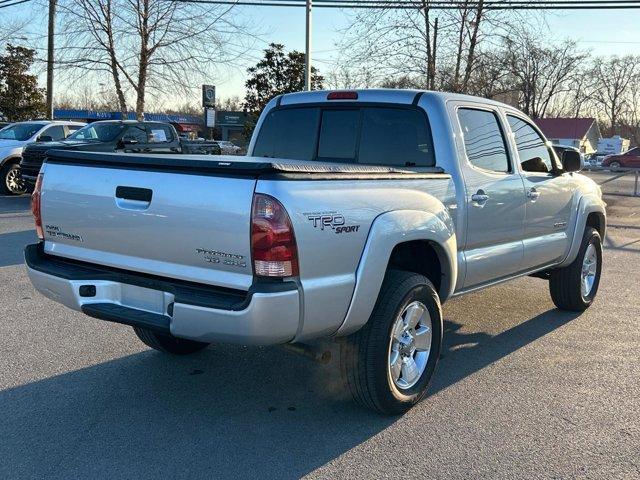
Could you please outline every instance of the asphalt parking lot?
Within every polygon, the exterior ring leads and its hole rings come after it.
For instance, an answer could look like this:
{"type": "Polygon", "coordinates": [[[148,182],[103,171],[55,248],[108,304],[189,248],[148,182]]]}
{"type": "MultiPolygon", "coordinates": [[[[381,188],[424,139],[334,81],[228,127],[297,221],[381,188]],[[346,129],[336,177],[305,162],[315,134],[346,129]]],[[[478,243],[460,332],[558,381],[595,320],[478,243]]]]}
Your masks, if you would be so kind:
{"type": "Polygon", "coordinates": [[[35,240],[27,197],[0,197],[0,478],[295,478],[307,475],[311,478],[640,478],[640,198],[609,196],[610,214],[603,275],[597,302],[581,316],[555,310],[543,279],[524,278],[449,302],[445,306],[445,351],[428,397],[404,417],[387,418],[359,409],[344,395],[336,362],[324,367],[280,348],[252,348],[218,345],[187,358],[165,357],[140,343],[129,328],[88,318],[45,299],[33,290],[24,271],[22,246],[35,240]]]}

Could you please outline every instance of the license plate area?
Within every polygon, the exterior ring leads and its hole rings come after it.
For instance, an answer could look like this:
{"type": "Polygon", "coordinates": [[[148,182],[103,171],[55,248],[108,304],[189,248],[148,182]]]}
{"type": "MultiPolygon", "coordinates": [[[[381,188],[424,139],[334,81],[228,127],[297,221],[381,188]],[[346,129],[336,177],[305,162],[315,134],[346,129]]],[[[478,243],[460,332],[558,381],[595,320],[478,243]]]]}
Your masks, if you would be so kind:
{"type": "Polygon", "coordinates": [[[120,299],[119,303],[123,306],[129,307],[135,309],[161,314],[167,314],[169,305],[173,302],[173,295],[169,293],[128,284],[121,284],[120,299]]]}

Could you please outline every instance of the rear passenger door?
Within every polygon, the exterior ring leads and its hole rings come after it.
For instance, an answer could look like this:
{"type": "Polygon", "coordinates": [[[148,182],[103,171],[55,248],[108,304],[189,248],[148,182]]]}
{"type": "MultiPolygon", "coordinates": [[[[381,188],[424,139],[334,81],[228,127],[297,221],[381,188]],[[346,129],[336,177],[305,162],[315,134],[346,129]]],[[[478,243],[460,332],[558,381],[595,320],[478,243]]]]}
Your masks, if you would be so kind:
{"type": "Polygon", "coordinates": [[[120,144],[117,148],[121,148],[126,152],[140,152],[147,148],[148,140],[148,135],[145,124],[141,124],[128,125],[122,135],[120,144]]]}
{"type": "Polygon", "coordinates": [[[568,250],[569,242],[570,221],[574,192],[572,176],[562,172],[551,149],[536,128],[526,118],[513,114],[507,114],[507,119],[513,135],[526,195],[526,206],[524,239],[525,269],[531,269],[541,267],[562,259],[568,250]]]}
{"type": "Polygon", "coordinates": [[[522,269],[523,245],[523,226],[525,215],[525,195],[522,180],[509,155],[503,126],[498,113],[491,109],[465,105],[456,109],[460,128],[464,153],[460,158],[460,166],[464,179],[466,194],[467,227],[464,254],[467,268],[463,288],[470,288],[514,274],[522,269]]]}

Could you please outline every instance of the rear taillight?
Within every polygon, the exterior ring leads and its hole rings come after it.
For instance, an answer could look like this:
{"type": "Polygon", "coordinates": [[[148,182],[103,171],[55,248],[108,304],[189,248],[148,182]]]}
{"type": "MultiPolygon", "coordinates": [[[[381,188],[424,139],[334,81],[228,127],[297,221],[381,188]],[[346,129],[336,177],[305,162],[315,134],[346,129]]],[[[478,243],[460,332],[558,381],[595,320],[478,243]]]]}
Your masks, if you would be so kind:
{"type": "Polygon", "coordinates": [[[254,272],[256,276],[267,277],[289,277],[298,275],[298,265],[297,248],[293,228],[289,217],[284,207],[273,197],[262,194],[254,194],[253,200],[251,226],[251,247],[254,272]]]}
{"type": "Polygon", "coordinates": [[[35,224],[37,236],[42,240],[44,239],[42,224],[41,213],[41,190],[43,178],[43,174],[39,174],[36,182],[34,190],[31,196],[31,210],[35,220],[35,224]]]}

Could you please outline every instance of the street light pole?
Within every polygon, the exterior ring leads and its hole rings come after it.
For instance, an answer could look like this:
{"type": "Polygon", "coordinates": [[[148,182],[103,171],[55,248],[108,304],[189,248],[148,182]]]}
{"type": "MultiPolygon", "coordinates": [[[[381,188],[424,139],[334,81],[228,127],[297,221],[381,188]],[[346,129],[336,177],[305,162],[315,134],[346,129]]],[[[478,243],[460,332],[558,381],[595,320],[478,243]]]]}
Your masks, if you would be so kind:
{"type": "Polygon", "coordinates": [[[311,79],[311,54],[312,16],[312,0],[306,0],[306,27],[305,50],[305,90],[309,92],[312,88],[311,79]]]}
{"type": "Polygon", "coordinates": [[[53,80],[54,74],[53,70],[54,64],[54,42],[55,20],[55,13],[57,0],[49,0],[48,32],[47,61],[47,77],[46,100],[46,115],[48,119],[53,119],[53,80]]]}

